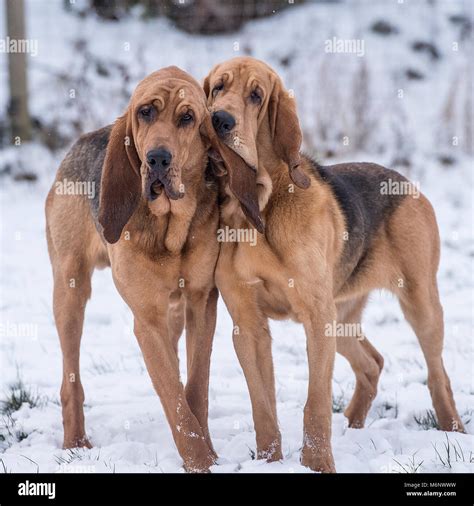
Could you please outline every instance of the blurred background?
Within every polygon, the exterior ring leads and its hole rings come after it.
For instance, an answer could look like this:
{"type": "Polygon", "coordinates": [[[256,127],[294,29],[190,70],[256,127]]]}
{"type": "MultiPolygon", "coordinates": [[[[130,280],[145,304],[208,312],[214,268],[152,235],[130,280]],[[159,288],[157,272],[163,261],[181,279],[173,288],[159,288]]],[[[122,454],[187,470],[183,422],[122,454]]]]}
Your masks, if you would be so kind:
{"type": "Polygon", "coordinates": [[[360,152],[420,178],[416,168],[427,156],[446,168],[456,165],[460,158],[473,156],[473,53],[473,4],[468,0],[326,0],[2,0],[0,12],[1,39],[5,41],[0,56],[0,146],[2,150],[0,176],[10,176],[19,180],[33,180],[43,173],[53,172],[65,150],[80,134],[111,123],[124,109],[134,87],[148,72],[175,63],[201,80],[216,62],[239,55],[251,55],[266,61],[281,74],[287,87],[295,91],[304,133],[304,149],[323,161],[357,156],[360,152]],[[24,40],[30,44],[25,55],[12,52],[11,40],[24,40]],[[31,142],[38,155],[31,165],[31,142]]]}

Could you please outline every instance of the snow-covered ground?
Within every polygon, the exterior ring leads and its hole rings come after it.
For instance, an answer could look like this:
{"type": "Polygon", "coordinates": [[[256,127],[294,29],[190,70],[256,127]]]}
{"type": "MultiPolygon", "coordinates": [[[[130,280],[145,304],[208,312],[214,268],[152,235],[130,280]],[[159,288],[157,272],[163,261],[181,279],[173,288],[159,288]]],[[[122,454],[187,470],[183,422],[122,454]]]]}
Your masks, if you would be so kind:
{"type": "MultiPolygon", "coordinates": [[[[46,67],[68,68],[74,52],[68,41],[80,35],[90,41],[91,50],[105,59],[111,56],[130,66],[129,91],[141,76],[164,65],[177,64],[201,79],[213,64],[236,54],[233,43],[240,40],[240,51],[247,47],[276,67],[299,98],[300,113],[307,132],[317,128],[316,118],[324,119],[317,86],[311,90],[309,73],[319,83],[316,71],[298,74],[297,69],[312,62],[312,54],[322,54],[321,43],[329,37],[364,37],[368,69],[381,85],[369,93],[370,104],[385,111],[389,94],[399,86],[404,89],[402,148],[411,142],[409,175],[417,181],[436,209],[442,240],[442,255],[439,276],[440,291],[445,313],[446,334],[444,356],[458,408],[469,434],[453,434],[424,428],[414,420],[422,418],[432,407],[426,381],[426,366],[415,336],[404,320],[395,300],[387,294],[374,294],[364,317],[365,333],[386,359],[377,396],[364,429],[349,429],[340,408],[351,398],[355,379],[345,359],[337,357],[334,380],[333,448],[338,472],[470,472],[474,471],[473,302],[473,160],[458,147],[453,165],[441,165],[438,156],[445,149],[438,128],[450,81],[466,60],[462,53],[453,56],[455,62],[446,57],[455,33],[445,23],[446,11],[456,13],[460,3],[447,2],[435,24],[419,24],[428,9],[424,2],[405,2],[405,7],[393,3],[389,18],[401,31],[395,40],[377,39],[365,30],[377,18],[387,16],[386,2],[361,2],[358,9],[317,5],[288,9],[282,16],[250,23],[237,34],[219,37],[192,37],[176,31],[163,19],[145,24],[133,18],[118,24],[101,24],[92,18],[82,21],[62,13],[60,1],[29,0],[29,36],[39,39],[39,55],[31,59],[32,110],[49,121],[64,114],[80,114],[74,105],[68,113],[63,113],[68,90],[49,83],[46,67]],[[408,41],[428,35],[436,28],[440,34],[436,39],[445,58],[431,64],[409,50],[408,41]],[[424,70],[425,80],[406,82],[396,73],[413,66],[424,70]],[[121,48],[126,40],[140,47],[141,58],[121,48]],[[281,64],[281,58],[291,55],[294,61],[288,68],[281,64]],[[448,464],[446,444],[451,450],[448,464]]],[[[110,271],[96,271],[93,280],[93,296],[87,308],[82,345],[82,379],[86,395],[86,429],[95,447],[91,450],[62,451],[62,430],[59,390],[61,378],[61,355],[51,309],[52,280],[44,233],[44,200],[60,158],[37,144],[1,150],[0,166],[20,164],[40,174],[37,183],[13,182],[3,176],[0,192],[0,401],[8,396],[10,385],[20,377],[36,401],[33,408],[26,403],[9,417],[0,418],[0,472],[180,472],[182,464],[158,399],[153,390],[132,332],[132,315],[113,287],[110,271]]],[[[230,317],[220,300],[211,371],[209,429],[220,460],[212,472],[310,472],[298,463],[308,375],[303,328],[290,322],[272,323],[278,407],[285,460],[271,465],[254,459],[255,441],[247,386],[232,346],[230,317]]],[[[127,100],[119,94],[119,75],[92,78],[86,96],[92,113],[85,122],[93,129],[114,120],[127,100]]],[[[353,154],[339,146],[338,157],[388,163],[393,159],[396,143],[379,153],[367,148],[353,154]]],[[[374,111],[381,124],[370,134],[375,146],[389,144],[395,138],[384,129],[390,121],[374,111]]],[[[319,136],[309,139],[306,145],[334,149],[337,135],[330,132],[323,147],[319,136]]],[[[350,118],[339,116],[336,109],[331,121],[350,126],[350,118]]],[[[343,90],[345,63],[334,79],[343,90]]],[[[5,55],[0,55],[0,78],[6,77],[5,55]]],[[[185,380],[184,339],[180,343],[182,373],[185,380]]],[[[350,68],[357,55],[340,55],[350,68]]],[[[0,93],[0,110],[5,106],[4,88],[0,93]]]]}

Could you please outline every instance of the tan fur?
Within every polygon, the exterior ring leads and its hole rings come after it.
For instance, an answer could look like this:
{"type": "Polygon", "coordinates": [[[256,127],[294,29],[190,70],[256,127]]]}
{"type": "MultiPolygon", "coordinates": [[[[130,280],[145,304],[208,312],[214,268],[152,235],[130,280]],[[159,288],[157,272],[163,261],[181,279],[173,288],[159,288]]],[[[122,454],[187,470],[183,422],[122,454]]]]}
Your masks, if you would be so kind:
{"type": "MultiPolygon", "coordinates": [[[[334,472],[335,468],[331,447],[332,390],[331,385],[337,337],[326,331],[331,322],[359,322],[369,292],[376,288],[384,288],[398,295],[405,315],[415,331],[420,342],[428,365],[428,384],[441,427],[445,430],[463,430],[442,361],[443,321],[436,283],[436,274],[439,258],[439,238],[433,209],[425,197],[407,198],[379,228],[370,248],[371,268],[350,280],[354,267],[343,262],[345,218],[329,186],[313,176],[308,162],[299,159],[300,130],[294,101],[284,89],[278,76],[265,64],[251,58],[237,58],[217,65],[203,83],[211,112],[225,110],[236,119],[235,129],[224,142],[242,158],[235,162],[228,179],[223,176],[221,194],[227,196],[221,207],[221,225],[237,229],[251,227],[239,205],[240,196],[232,187],[232,171],[243,173],[246,164],[257,168],[256,180],[265,182],[258,187],[258,212],[265,225],[265,235],[259,235],[256,247],[244,242],[222,244],[216,272],[216,282],[234,322],[233,341],[249,387],[257,440],[258,457],[272,461],[282,458],[280,433],[277,420],[271,346],[268,318],[290,318],[303,324],[306,332],[309,369],[308,399],[304,411],[304,432],[302,463],[315,471],[334,472]],[[261,104],[251,104],[249,94],[257,88],[262,96],[261,104]],[[223,84],[223,90],[214,90],[223,84]]],[[[375,394],[384,359],[363,335],[361,340],[345,337],[337,338],[337,349],[351,364],[357,379],[354,396],[346,412],[351,427],[362,427],[375,394]]]]}
{"type": "MultiPolygon", "coordinates": [[[[83,411],[84,393],[80,380],[79,353],[85,306],[91,292],[91,277],[93,269],[111,265],[116,287],[133,312],[135,333],[154,387],[160,398],[179,452],[188,471],[207,471],[216,458],[209,435],[207,418],[210,357],[216,318],[217,291],[214,282],[214,271],[218,254],[218,244],[215,237],[218,222],[217,193],[205,183],[204,174],[207,161],[208,137],[215,136],[212,131],[206,133],[209,117],[202,91],[197,82],[174,66],[154,73],[140,83],[133,95],[127,112],[116,123],[111,132],[102,173],[99,220],[104,227],[104,233],[114,244],[106,243],[94,223],[89,204],[83,196],[58,195],[53,184],[46,203],[48,245],[54,276],[54,313],[63,353],[63,379],[61,391],[64,429],[64,447],[91,446],[86,436],[83,411]],[[142,194],[149,168],[145,161],[148,149],[164,145],[173,152],[172,186],[185,185],[184,197],[174,201],[163,191],[156,201],[147,201],[142,194]],[[188,378],[185,388],[180,381],[176,343],[186,325],[188,378]],[[159,109],[158,119],[149,125],[137,120],[137,108],[151,103],[159,109]],[[178,116],[186,109],[193,109],[194,125],[177,129],[178,116]]],[[[56,181],[60,181],[67,170],[86,162],[73,149],[59,169],[56,181]]]]}

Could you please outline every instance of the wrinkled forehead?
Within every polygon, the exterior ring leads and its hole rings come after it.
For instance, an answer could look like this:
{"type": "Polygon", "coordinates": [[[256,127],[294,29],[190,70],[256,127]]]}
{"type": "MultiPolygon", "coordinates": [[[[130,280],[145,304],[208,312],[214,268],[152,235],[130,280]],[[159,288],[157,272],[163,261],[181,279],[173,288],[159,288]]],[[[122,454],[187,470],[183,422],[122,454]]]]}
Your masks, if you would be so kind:
{"type": "Polygon", "coordinates": [[[231,60],[218,65],[210,75],[212,84],[222,81],[228,88],[237,87],[248,89],[258,85],[262,87],[271,87],[275,74],[271,68],[262,62],[258,61],[235,61],[231,60]]]}
{"type": "Polygon", "coordinates": [[[153,104],[159,112],[166,110],[170,108],[175,110],[187,107],[199,112],[205,108],[205,97],[202,88],[196,83],[178,78],[161,78],[153,75],[142,81],[137,87],[132,97],[132,103],[135,108],[145,104],[153,104]]]}

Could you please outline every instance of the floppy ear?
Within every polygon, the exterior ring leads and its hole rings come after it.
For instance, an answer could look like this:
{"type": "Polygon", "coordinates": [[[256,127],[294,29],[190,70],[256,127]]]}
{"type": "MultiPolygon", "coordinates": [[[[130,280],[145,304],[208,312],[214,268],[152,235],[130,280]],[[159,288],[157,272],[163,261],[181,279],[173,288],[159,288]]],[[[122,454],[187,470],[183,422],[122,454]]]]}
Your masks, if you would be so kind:
{"type": "Polygon", "coordinates": [[[270,124],[275,152],[289,167],[289,173],[292,180],[299,187],[305,189],[310,186],[310,180],[301,170],[299,166],[301,162],[300,151],[302,140],[302,135],[296,110],[296,103],[294,98],[283,87],[279,79],[275,82],[272,94],[269,99],[268,110],[270,124]]]}
{"type": "Polygon", "coordinates": [[[140,198],[141,188],[140,167],[141,163],[136,150],[131,128],[128,118],[128,112],[121,117],[117,119],[112,129],[108,143],[102,171],[100,194],[99,215],[99,222],[102,226],[105,239],[112,244],[118,241],[124,227],[135,210],[140,198]]]}
{"type": "Polygon", "coordinates": [[[264,224],[260,213],[258,201],[256,173],[254,169],[247,165],[241,157],[219,139],[212,125],[210,115],[206,115],[206,118],[202,124],[200,130],[202,135],[208,139],[212,147],[220,156],[229,176],[229,185],[232,192],[239,201],[243,212],[247,218],[260,233],[264,234],[264,224]]]}
{"type": "Polygon", "coordinates": [[[209,96],[210,90],[210,82],[209,75],[204,79],[203,86],[204,92],[206,96],[206,101],[209,96]]]}

